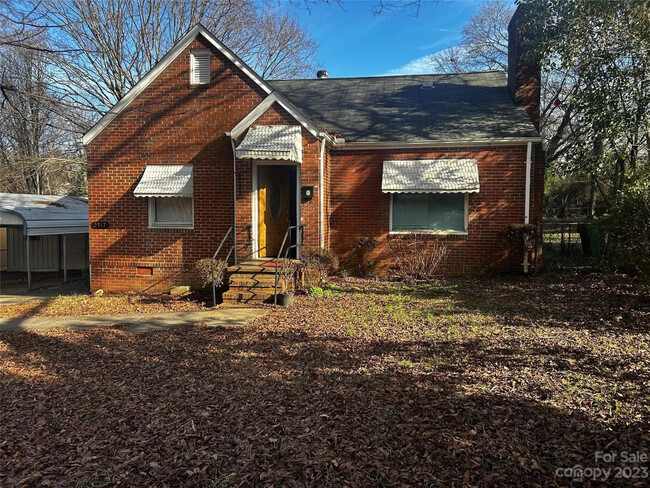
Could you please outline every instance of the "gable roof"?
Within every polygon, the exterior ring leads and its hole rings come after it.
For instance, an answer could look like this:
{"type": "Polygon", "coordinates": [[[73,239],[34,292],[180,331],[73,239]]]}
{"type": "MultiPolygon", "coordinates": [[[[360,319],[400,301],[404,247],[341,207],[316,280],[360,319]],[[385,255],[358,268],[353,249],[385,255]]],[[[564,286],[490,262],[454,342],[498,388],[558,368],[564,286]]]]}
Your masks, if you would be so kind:
{"type": "Polygon", "coordinates": [[[509,95],[505,73],[497,71],[356,78],[336,78],[268,81],[270,85],[282,93],[321,129],[345,138],[347,142],[430,142],[479,141],[539,138],[539,134],[522,106],[514,102],[509,95]]]}
{"type": "MultiPolygon", "coordinates": [[[[182,52],[200,35],[225,56],[266,93],[271,94],[274,88],[220,41],[201,24],[197,24],[175,44],[171,50],[121,99],[81,138],[82,144],[87,145],[119,114],[163,72],[176,58],[182,52]]],[[[300,123],[314,135],[318,134],[317,127],[296,107],[281,94],[276,93],[275,100],[300,123]]]]}

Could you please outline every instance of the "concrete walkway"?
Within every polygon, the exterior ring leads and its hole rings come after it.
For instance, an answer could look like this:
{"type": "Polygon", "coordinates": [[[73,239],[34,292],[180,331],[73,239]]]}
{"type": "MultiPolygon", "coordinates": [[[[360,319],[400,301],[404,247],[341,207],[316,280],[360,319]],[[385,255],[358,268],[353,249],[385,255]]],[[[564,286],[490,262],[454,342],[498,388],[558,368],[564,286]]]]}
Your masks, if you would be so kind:
{"type": "Polygon", "coordinates": [[[220,308],[202,311],[122,315],[59,317],[39,317],[0,319],[0,331],[45,331],[59,327],[74,330],[80,330],[98,327],[117,327],[127,332],[145,332],[165,330],[201,323],[216,327],[229,327],[242,326],[254,319],[265,315],[269,311],[261,309],[232,307],[234,308],[220,308]]]}
{"type": "Polygon", "coordinates": [[[45,280],[37,282],[32,290],[28,290],[26,284],[12,285],[5,285],[0,282],[0,306],[24,303],[31,301],[44,299],[61,295],[65,295],[88,294],[88,289],[85,280],[76,279],[66,283],[61,283],[60,278],[56,280],[45,280]]]}

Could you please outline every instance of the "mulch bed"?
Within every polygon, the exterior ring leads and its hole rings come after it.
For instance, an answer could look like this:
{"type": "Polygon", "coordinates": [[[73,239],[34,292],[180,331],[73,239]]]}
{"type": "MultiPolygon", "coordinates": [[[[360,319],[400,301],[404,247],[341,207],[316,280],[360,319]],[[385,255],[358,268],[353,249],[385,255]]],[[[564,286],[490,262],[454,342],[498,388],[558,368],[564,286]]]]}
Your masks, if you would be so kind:
{"type": "MultiPolygon", "coordinates": [[[[294,307],[273,309],[267,316],[241,328],[192,327],[165,332],[127,334],[119,330],[55,331],[47,333],[0,332],[0,372],[3,376],[0,398],[0,486],[230,486],[570,486],[572,480],[555,475],[558,467],[650,467],[648,463],[608,465],[594,459],[595,451],[650,453],[650,288],[623,276],[565,273],[557,276],[448,279],[433,285],[415,287],[362,280],[341,280],[328,298],[300,297],[294,307]]],[[[613,472],[606,485],[646,486],[648,479],[613,479],[613,472]]]]}

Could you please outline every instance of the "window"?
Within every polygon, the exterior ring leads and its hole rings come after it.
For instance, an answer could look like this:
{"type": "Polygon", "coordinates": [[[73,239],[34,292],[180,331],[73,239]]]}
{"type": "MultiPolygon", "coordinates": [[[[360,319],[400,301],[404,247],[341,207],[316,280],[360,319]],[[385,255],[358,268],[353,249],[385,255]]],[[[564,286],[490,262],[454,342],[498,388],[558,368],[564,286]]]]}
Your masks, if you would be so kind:
{"type": "Polygon", "coordinates": [[[190,50],[190,84],[209,84],[211,76],[210,65],[210,51],[206,49],[190,50]]]}
{"type": "Polygon", "coordinates": [[[393,193],[391,203],[391,232],[412,232],[416,231],[450,233],[466,233],[468,217],[468,194],[458,193],[393,193]]]}
{"type": "Polygon", "coordinates": [[[174,228],[193,228],[193,198],[181,197],[151,197],[149,200],[149,227],[174,228]]]}

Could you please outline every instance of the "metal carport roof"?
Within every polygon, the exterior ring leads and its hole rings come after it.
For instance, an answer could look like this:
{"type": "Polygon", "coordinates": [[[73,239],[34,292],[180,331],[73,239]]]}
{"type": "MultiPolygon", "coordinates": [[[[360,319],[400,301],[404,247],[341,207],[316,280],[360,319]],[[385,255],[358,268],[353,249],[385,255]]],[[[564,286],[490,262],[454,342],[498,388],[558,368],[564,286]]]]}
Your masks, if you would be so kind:
{"type": "Polygon", "coordinates": [[[84,197],[4,193],[0,193],[0,225],[18,224],[18,217],[22,223],[24,235],[30,236],[47,235],[88,233],[88,199],[84,197]]]}

